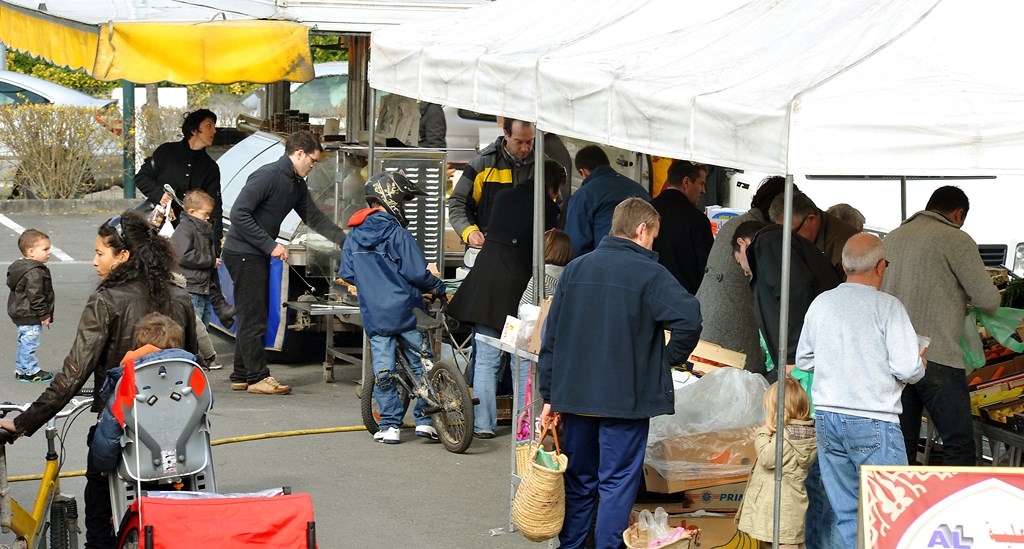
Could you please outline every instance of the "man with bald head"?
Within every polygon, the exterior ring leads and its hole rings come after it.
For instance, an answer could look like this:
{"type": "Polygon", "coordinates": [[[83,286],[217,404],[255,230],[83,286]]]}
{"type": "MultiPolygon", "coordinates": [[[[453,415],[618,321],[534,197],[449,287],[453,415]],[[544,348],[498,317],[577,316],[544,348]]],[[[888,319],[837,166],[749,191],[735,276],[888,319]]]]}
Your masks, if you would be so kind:
{"type": "Polygon", "coordinates": [[[837,530],[843,541],[841,547],[856,547],[859,470],[861,465],[908,465],[899,419],[902,409],[901,396],[905,385],[915,383],[925,375],[925,361],[907,311],[898,299],[880,291],[888,263],[882,243],[875,235],[860,232],[849,239],[842,250],[842,264],[847,276],[847,282],[819,295],[811,304],[805,317],[796,355],[796,368],[814,374],[811,391],[816,411],[815,423],[818,443],[818,457],[825,491],[837,517],[837,530]]]}

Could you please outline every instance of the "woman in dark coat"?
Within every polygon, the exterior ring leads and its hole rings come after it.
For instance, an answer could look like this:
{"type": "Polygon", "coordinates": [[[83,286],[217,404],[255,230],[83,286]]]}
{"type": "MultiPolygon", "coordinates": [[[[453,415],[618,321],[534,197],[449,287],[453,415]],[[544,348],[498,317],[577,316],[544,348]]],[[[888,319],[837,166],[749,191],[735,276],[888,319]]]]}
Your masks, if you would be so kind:
{"type": "MultiPolygon", "coordinates": [[[[533,204],[534,180],[530,179],[498,194],[495,200],[486,240],[470,272],[451,301],[447,312],[461,321],[473,324],[474,340],[476,333],[498,338],[507,315],[517,316],[519,300],[531,277],[533,230],[533,204]]],[[[493,438],[496,421],[496,394],[497,376],[500,364],[500,350],[485,344],[475,344],[473,394],[481,400],[475,408],[474,432],[481,438],[493,438]]],[[[556,162],[548,159],[545,163],[545,179],[547,183],[558,183],[544,186],[558,188],[566,181],[566,171],[556,162]]],[[[549,198],[545,203],[545,230],[556,227],[558,206],[549,198]]]]}

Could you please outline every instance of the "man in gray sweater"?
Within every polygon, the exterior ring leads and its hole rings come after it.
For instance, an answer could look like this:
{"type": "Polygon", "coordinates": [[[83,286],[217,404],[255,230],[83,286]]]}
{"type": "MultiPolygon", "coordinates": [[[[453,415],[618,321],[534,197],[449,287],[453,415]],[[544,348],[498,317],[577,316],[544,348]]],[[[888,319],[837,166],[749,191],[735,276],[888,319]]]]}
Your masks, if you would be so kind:
{"type": "Polygon", "coordinates": [[[934,192],[923,211],[917,212],[885,238],[886,253],[892,262],[882,287],[883,291],[896,297],[904,304],[917,333],[932,339],[926,354],[929,364],[927,374],[919,383],[905,388],[902,397],[903,412],[900,420],[909,462],[915,464],[923,408],[927,410],[943,442],[943,465],[970,466],[977,463],[964,361],[959,344],[968,304],[988,314],[995,314],[1001,298],[986,271],[974,240],[961,229],[969,208],[969,200],[960,188],[945,185],[934,192]]]}
{"type": "Polygon", "coordinates": [[[815,424],[818,442],[818,458],[826,493],[835,513],[842,547],[856,547],[860,465],[907,465],[907,457],[899,422],[902,393],[906,384],[918,382],[926,373],[914,328],[904,306],[895,298],[879,291],[888,264],[882,242],[872,234],[860,233],[850,238],[842,250],[842,262],[848,281],[818,296],[807,310],[797,350],[796,368],[815,374],[811,391],[816,409],[815,424]]]}

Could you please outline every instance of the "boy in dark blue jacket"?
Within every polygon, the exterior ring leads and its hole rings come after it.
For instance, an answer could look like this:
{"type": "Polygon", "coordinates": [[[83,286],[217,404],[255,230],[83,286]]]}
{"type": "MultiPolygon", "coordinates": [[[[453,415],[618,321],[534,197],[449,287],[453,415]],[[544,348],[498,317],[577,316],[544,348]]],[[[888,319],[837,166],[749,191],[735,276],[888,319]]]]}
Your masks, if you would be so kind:
{"type": "MultiPolygon", "coordinates": [[[[348,223],[351,230],[343,246],[343,257],[338,276],[357,287],[363,327],[370,342],[375,380],[374,393],[380,412],[379,429],[373,440],[389,444],[400,443],[399,430],[403,412],[394,378],[396,363],[396,346],[399,338],[403,339],[403,349],[411,367],[417,375],[422,376],[422,362],[419,355],[423,335],[417,331],[413,308],[424,308],[423,293],[441,294],[444,290],[443,282],[428,271],[425,257],[410,232],[404,228],[407,223],[403,208],[405,201],[427,193],[417,187],[400,173],[388,172],[373,176],[365,185],[365,194],[368,207],[353,214],[348,223]]],[[[419,398],[414,410],[417,436],[438,439],[430,418],[423,415],[422,410],[427,404],[419,398]]]]}

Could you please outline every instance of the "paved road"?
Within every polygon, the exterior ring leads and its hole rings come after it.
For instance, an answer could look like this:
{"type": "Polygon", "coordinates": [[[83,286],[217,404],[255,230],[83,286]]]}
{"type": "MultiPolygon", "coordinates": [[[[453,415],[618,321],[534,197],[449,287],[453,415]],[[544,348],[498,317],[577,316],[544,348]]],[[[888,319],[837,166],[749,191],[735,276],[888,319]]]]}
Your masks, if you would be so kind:
{"type": "MultiPolygon", "coordinates": [[[[500,427],[497,440],[476,440],[465,455],[448,454],[439,444],[415,439],[410,430],[403,430],[403,443],[393,447],[374,443],[366,432],[357,432],[282,438],[216,446],[214,452],[218,488],[224,492],[239,492],[288,485],[296,492],[310,492],[314,502],[320,548],[414,547],[419,548],[492,548],[537,547],[516,533],[492,536],[491,530],[507,527],[509,476],[509,429],[500,427]]],[[[357,368],[336,368],[336,384],[322,383],[320,362],[295,365],[271,365],[274,376],[294,387],[292,396],[251,395],[230,390],[227,369],[209,373],[216,400],[211,419],[214,439],[301,429],[361,425],[356,388],[357,368]]],[[[9,214],[0,218],[0,265],[5,269],[18,255],[16,226],[45,231],[66,256],[54,255],[49,263],[58,297],[53,328],[44,331],[39,357],[47,370],[59,368],[72,340],[81,308],[98,281],[91,264],[96,229],[111,213],[63,215],[9,214]]],[[[17,332],[7,318],[0,321],[0,400],[29,403],[45,388],[42,384],[16,383],[12,374],[17,332]]],[[[41,472],[44,441],[41,433],[9,447],[8,462],[11,476],[41,472]]],[[[94,420],[88,412],[74,423],[67,437],[64,471],[81,471],[85,465],[85,432],[94,420]]],[[[23,482],[12,485],[13,496],[24,504],[33,498],[36,483],[23,482]]],[[[218,335],[214,339],[223,363],[230,364],[234,342],[218,335]]],[[[64,480],[63,490],[77,495],[80,507],[84,478],[64,480]]],[[[0,534],[0,545],[12,543],[13,537],[0,534]]]]}

